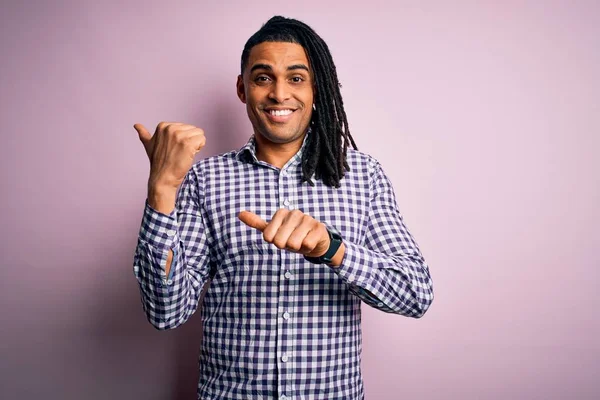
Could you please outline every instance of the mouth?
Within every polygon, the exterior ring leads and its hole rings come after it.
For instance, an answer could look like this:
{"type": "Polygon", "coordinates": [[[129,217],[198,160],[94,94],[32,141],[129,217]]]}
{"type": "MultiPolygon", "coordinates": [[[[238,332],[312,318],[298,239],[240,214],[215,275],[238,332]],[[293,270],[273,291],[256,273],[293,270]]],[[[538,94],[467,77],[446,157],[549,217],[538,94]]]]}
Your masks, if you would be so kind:
{"type": "Polygon", "coordinates": [[[290,120],[294,116],[295,109],[287,108],[268,108],[263,110],[264,112],[271,121],[277,123],[284,123],[290,120]]]}

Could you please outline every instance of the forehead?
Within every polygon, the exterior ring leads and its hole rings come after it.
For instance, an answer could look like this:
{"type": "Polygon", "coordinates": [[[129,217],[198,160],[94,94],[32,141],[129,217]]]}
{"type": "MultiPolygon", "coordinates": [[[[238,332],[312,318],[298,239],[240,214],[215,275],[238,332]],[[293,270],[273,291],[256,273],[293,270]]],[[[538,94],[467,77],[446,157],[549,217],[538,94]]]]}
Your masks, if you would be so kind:
{"type": "Polygon", "coordinates": [[[253,47],[250,52],[248,60],[248,67],[251,67],[255,64],[259,63],[272,65],[275,68],[279,67],[284,68],[290,65],[303,64],[309,67],[309,62],[304,48],[300,45],[295,43],[279,42],[263,42],[253,47]]]}

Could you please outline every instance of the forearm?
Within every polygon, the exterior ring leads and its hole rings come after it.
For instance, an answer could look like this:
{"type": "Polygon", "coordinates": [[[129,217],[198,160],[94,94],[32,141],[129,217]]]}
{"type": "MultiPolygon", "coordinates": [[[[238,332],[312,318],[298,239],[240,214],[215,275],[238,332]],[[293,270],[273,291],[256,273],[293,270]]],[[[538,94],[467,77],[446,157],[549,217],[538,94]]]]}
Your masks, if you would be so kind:
{"type": "MultiPolygon", "coordinates": [[[[165,214],[156,209],[149,203],[153,200],[148,199],[142,221],[138,243],[136,250],[134,272],[139,284],[144,310],[150,323],[158,329],[172,329],[184,323],[195,311],[203,284],[208,280],[208,252],[204,235],[200,235],[197,242],[183,242],[181,238],[189,237],[189,229],[198,234],[204,232],[197,210],[188,210],[184,199],[177,213],[172,209],[170,214],[165,214]]],[[[165,211],[161,204],[154,202],[155,206],[165,211]]]]}
{"type": "Polygon", "coordinates": [[[346,247],[344,260],[341,266],[335,269],[336,273],[349,284],[350,290],[370,305],[383,311],[417,318],[422,316],[427,310],[433,300],[433,287],[428,267],[423,258],[418,251],[402,255],[398,254],[390,256],[371,250],[366,247],[348,243],[346,247]]]}
{"type": "Polygon", "coordinates": [[[139,286],[143,308],[149,322],[156,328],[160,330],[173,329],[184,323],[195,312],[203,285],[208,279],[206,270],[193,267],[196,262],[204,262],[195,258],[189,259],[179,243],[173,250],[156,247],[140,239],[136,251],[134,271],[139,286]],[[166,268],[166,262],[170,262],[170,268],[166,268]]]}
{"type": "MultiPolygon", "coordinates": [[[[168,215],[172,213],[175,208],[176,203],[177,189],[175,188],[162,187],[158,185],[149,183],[148,192],[148,204],[155,210],[163,214],[168,215]]],[[[173,259],[173,251],[169,250],[166,262],[165,269],[166,274],[168,277],[173,259]]]]}

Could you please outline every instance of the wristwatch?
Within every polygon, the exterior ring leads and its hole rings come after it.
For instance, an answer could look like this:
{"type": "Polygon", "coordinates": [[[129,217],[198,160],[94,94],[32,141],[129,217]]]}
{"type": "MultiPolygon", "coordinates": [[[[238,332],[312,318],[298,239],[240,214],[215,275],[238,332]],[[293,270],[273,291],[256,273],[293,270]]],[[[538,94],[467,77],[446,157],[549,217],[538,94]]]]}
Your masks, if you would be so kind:
{"type": "Polygon", "coordinates": [[[327,229],[330,239],[330,244],[329,248],[326,253],[318,257],[313,257],[303,256],[306,260],[314,264],[330,264],[332,261],[332,259],[338,250],[342,243],[342,237],[337,233],[328,228],[327,229]]]}

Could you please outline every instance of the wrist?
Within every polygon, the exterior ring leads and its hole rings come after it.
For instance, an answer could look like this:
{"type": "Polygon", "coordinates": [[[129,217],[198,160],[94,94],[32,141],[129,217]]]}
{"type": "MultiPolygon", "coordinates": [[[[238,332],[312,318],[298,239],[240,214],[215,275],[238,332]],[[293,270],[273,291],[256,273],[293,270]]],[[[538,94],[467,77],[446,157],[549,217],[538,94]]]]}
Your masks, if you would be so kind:
{"type": "Polygon", "coordinates": [[[176,198],[177,192],[177,188],[149,186],[148,191],[148,203],[150,207],[157,211],[166,215],[171,214],[175,208],[176,198]]]}
{"type": "Polygon", "coordinates": [[[345,253],[345,247],[340,234],[333,230],[327,228],[327,232],[329,236],[329,243],[328,248],[326,252],[320,255],[316,256],[306,256],[305,254],[305,259],[310,262],[316,264],[326,264],[332,266],[337,266],[341,265],[342,260],[345,253]]]}

